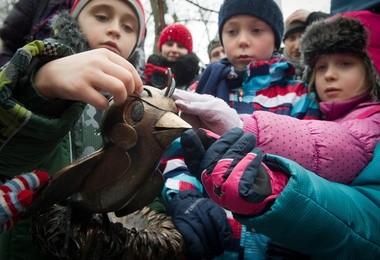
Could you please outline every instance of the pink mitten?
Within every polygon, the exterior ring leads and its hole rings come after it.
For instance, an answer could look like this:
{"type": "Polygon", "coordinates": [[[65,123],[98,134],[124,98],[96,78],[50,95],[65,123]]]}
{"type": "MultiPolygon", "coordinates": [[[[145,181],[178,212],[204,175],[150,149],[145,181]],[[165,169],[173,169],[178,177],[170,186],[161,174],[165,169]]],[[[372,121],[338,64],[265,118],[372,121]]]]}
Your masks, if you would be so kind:
{"type": "Polygon", "coordinates": [[[235,109],[232,108],[224,101],[211,95],[195,93],[177,89],[176,88],[172,96],[181,112],[181,117],[195,128],[204,128],[210,130],[215,133],[221,135],[233,128],[236,127],[242,128],[243,124],[235,109]]]}

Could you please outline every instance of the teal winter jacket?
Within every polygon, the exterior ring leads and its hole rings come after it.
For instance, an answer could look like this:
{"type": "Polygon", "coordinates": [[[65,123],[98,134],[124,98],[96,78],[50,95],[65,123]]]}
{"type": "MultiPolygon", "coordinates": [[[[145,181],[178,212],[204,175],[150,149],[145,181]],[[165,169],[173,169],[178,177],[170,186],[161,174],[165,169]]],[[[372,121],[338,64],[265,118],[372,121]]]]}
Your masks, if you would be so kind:
{"type": "Polygon", "coordinates": [[[310,255],[315,259],[379,259],[380,255],[380,141],[376,147],[373,159],[354,181],[348,185],[328,181],[309,171],[292,161],[281,157],[267,154],[265,163],[272,168],[279,167],[290,175],[289,182],[272,206],[265,214],[251,217],[234,216],[238,221],[247,226],[294,250],[310,255]]]}

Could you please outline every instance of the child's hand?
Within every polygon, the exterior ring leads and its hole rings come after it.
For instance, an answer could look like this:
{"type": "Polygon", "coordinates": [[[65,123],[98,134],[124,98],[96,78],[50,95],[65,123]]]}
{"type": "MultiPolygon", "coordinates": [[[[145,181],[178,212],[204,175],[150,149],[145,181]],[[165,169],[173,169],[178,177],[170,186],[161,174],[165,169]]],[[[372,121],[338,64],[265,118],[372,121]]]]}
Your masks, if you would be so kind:
{"type": "Polygon", "coordinates": [[[181,117],[195,128],[204,128],[210,130],[215,133],[221,135],[233,128],[238,127],[242,128],[243,124],[235,109],[231,108],[224,100],[215,97],[211,95],[194,93],[178,89],[175,90],[172,96],[181,112],[181,117]]]}
{"type": "Polygon", "coordinates": [[[202,135],[213,133],[206,132],[201,135],[201,130],[196,133],[192,130],[187,130],[181,137],[181,146],[184,151],[184,157],[189,169],[193,175],[201,179],[204,188],[211,199],[219,205],[235,213],[246,215],[255,215],[260,214],[266,209],[269,202],[275,199],[285,186],[288,178],[284,173],[270,170],[264,163],[264,155],[261,149],[255,146],[256,138],[253,134],[245,133],[240,128],[233,128],[210,145],[204,142],[210,141],[202,135]]]}
{"type": "Polygon", "coordinates": [[[48,63],[41,67],[37,72],[34,79],[36,88],[42,96],[48,99],[52,99],[56,98],[86,102],[100,109],[106,109],[109,105],[107,98],[103,96],[101,92],[105,92],[111,94],[115,103],[119,104],[125,101],[128,95],[134,92],[140,94],[143,90],[143,84],[135,68],[126,60],[120,56],[106,49],[96,49],[76,54],[55,60],[48,63]]]}
{"type": "Polygon", "coordinates": [[[18,222],[19,216],[32,202],[34,198],[34,194],[37,189],[45,184],[49,180],[49,176],[47,172],[41,171],[36,171],[25,173],[18,176],[8,181],[4,184],[0,186],[0,233],[6,230],[8,230],[18,222]]]}

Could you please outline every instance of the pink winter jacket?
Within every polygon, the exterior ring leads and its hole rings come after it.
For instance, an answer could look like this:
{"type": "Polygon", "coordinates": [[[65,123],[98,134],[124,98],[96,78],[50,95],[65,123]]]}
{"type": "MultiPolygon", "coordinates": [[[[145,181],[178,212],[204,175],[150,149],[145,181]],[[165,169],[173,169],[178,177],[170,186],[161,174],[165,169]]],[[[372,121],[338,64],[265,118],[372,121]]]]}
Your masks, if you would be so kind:
{"type": "Polygon", "coordinates": [[[256,111],[250,116],[242,118],[244,123],[243,130],[247,132],[251,132],[257,136],[257,146],[262,148],[264,152],[282,156],[293,160],[309,170],[328,180],[343,183],[350,183],[371,160],[375,146],[380,139],[380,103],[371,102],[366,95],[342,102],[321,102],[320,107],[325,116],[325,120],[301,120],[287,116],[261,111],[256,111]]]}

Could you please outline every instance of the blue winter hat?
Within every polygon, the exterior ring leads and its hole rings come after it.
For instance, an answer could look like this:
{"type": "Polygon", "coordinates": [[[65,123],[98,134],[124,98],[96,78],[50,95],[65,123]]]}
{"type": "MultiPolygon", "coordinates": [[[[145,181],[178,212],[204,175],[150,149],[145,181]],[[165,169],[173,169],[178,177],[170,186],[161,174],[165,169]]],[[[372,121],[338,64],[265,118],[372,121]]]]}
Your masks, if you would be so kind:
{"type": "Polygon", "coordinates": [[[224,25],[227,20],[234,16],[239,15],[250,15],[258,18],[264,21],[271,26],[275,36],[275,44],[278,50],[279,49],[282,41],[284,30],[283,16],[281,11],[278,5],[272,0],[224,0],[224,1],[220,8],[219,13],[218,28],[219,26],[219,37],[223,46],[222,37],[222,30],[224,25]]]}

